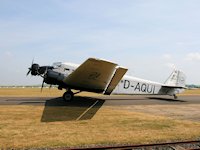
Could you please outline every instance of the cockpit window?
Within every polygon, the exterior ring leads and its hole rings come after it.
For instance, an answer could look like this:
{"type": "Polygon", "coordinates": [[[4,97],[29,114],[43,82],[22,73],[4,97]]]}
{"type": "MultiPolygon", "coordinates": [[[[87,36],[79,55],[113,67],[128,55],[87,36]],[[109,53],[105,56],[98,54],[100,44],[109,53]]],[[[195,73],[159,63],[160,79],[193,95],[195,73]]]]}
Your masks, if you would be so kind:
{"type": "Polygon", "coordinates": [[[56,68],[61,67],[62,63],[60,62],[55,62],[54,64],[53,62],[53,67],[56,68]]]}

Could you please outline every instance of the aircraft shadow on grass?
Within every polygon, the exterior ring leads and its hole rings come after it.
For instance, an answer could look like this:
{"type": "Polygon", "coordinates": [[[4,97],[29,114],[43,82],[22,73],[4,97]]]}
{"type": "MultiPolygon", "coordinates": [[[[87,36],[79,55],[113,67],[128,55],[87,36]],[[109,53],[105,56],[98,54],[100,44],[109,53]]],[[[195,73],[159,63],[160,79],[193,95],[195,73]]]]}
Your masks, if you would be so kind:
{"type": "Polygon", "coordinates": [[[94,116],[104,103],[105,101],[100,99],[85,97],[75,96],[72,102],[65,102],[61,99],[63,98],[57,98],[46,100],[45,105],[41,119],[41,122],[50,122],[63,121],[88,120],[92,118],[94,116]]]}

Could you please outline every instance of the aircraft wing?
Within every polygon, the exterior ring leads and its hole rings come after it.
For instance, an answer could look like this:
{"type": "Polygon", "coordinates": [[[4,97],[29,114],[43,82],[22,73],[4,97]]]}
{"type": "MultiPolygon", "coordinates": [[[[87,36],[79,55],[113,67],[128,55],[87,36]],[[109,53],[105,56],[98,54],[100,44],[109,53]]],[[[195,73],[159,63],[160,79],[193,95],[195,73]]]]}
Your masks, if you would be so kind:
{"type": "Polygon", "coordinates": [[[72,73],[64,79],[65,84],[71,88],[76,89],[89,91],[94,92],[102,92],[107,88],[113,77],[116,71],[117,64],[104,60],[92,58],[90,58],[87,60],[82,64],[72,73]]]}
{"type": "Polygon", "coordinates": [[[118,66],[117,65],[116,70],[114,76],[113,75],[112,79],[109,84],[107,88],[104,93],[104,94],[109,95],[110,95],[117,85],[127,71],[128,69],[118,66]]]}

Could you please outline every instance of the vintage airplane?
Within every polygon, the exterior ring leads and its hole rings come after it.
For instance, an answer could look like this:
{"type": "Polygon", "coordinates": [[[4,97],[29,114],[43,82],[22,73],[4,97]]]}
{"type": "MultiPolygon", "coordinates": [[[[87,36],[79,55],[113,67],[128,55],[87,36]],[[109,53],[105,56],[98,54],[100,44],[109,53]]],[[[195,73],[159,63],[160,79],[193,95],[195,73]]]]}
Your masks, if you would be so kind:
{"type": "Polygon", "coordinates": [[[128,69],[120,66],[115,63],[100,59],[92,58],[88,58],[84,63],[80,65],[69,63],[63,63],[59,62],[55,63],[51,66],[40,66],[32,62],[32,64],[27,74],[31,73],[31,75],[36,76],[40,76],[44,79],[42,85],[42,89],[45,83],[52,85],[58,85],[58,90],[66,89],[66,91],[63,95],[63,99],[66,101],[71,101],[73,98],[75,93],[73,93],[71,89],[100,93],[107,95],[114,94],[120,94],[135,95],[133,94],[141,95],[139,94],[146,95],[167,95],[174,96],[174,100],[177,98],[176,94],[182,92],[185,88],[185,75],[179,70],[175,69],[169,77],[164,84],[137,78],[124,75],[128,69]]]}

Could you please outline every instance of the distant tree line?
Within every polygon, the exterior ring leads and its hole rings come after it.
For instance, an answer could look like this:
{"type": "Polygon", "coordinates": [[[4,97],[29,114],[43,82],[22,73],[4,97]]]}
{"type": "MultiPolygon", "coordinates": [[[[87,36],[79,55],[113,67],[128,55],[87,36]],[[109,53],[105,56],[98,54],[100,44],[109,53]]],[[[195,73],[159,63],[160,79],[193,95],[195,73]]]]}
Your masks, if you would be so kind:
{"type": "Polygon", "coordinates": [[[200,88],[200,85],[190,84],[185,86],[188,88],[200,88]]]}
{"type": "MultiPolygon", "coordinates": [[[[1,88],[38,88],[36,87],[40,88],[42,86],[40,85],[23,85],[25,86],[21,85],[11,85],[7,86],[3,85],[1,86],[0,87],[1,88]]],[[[200,88],[200,85],[191,84],[187,84],[186,87],[190,89],[191,87],[191,89],[194,88],[200,88]]],[[[52,88],[58,87],[56,85],[52,85],[52,88]]],[[[49,87],[49,85],[45,84],[44,87],[49,87]]]]}
{"type": "MultiPolygon", "coordinates": [[[[3,85],[1,86],[0,87],[1,88],[39,88],[42,86],[40,85],[11,85],[5,86],[7,85],[3,85]]],[[[49,87],[49,85],[45,84],[44,87],[49,87]]],[[[58,87],[54,85],[50,86],[54,88],[54,87],[58,87]]]]}

